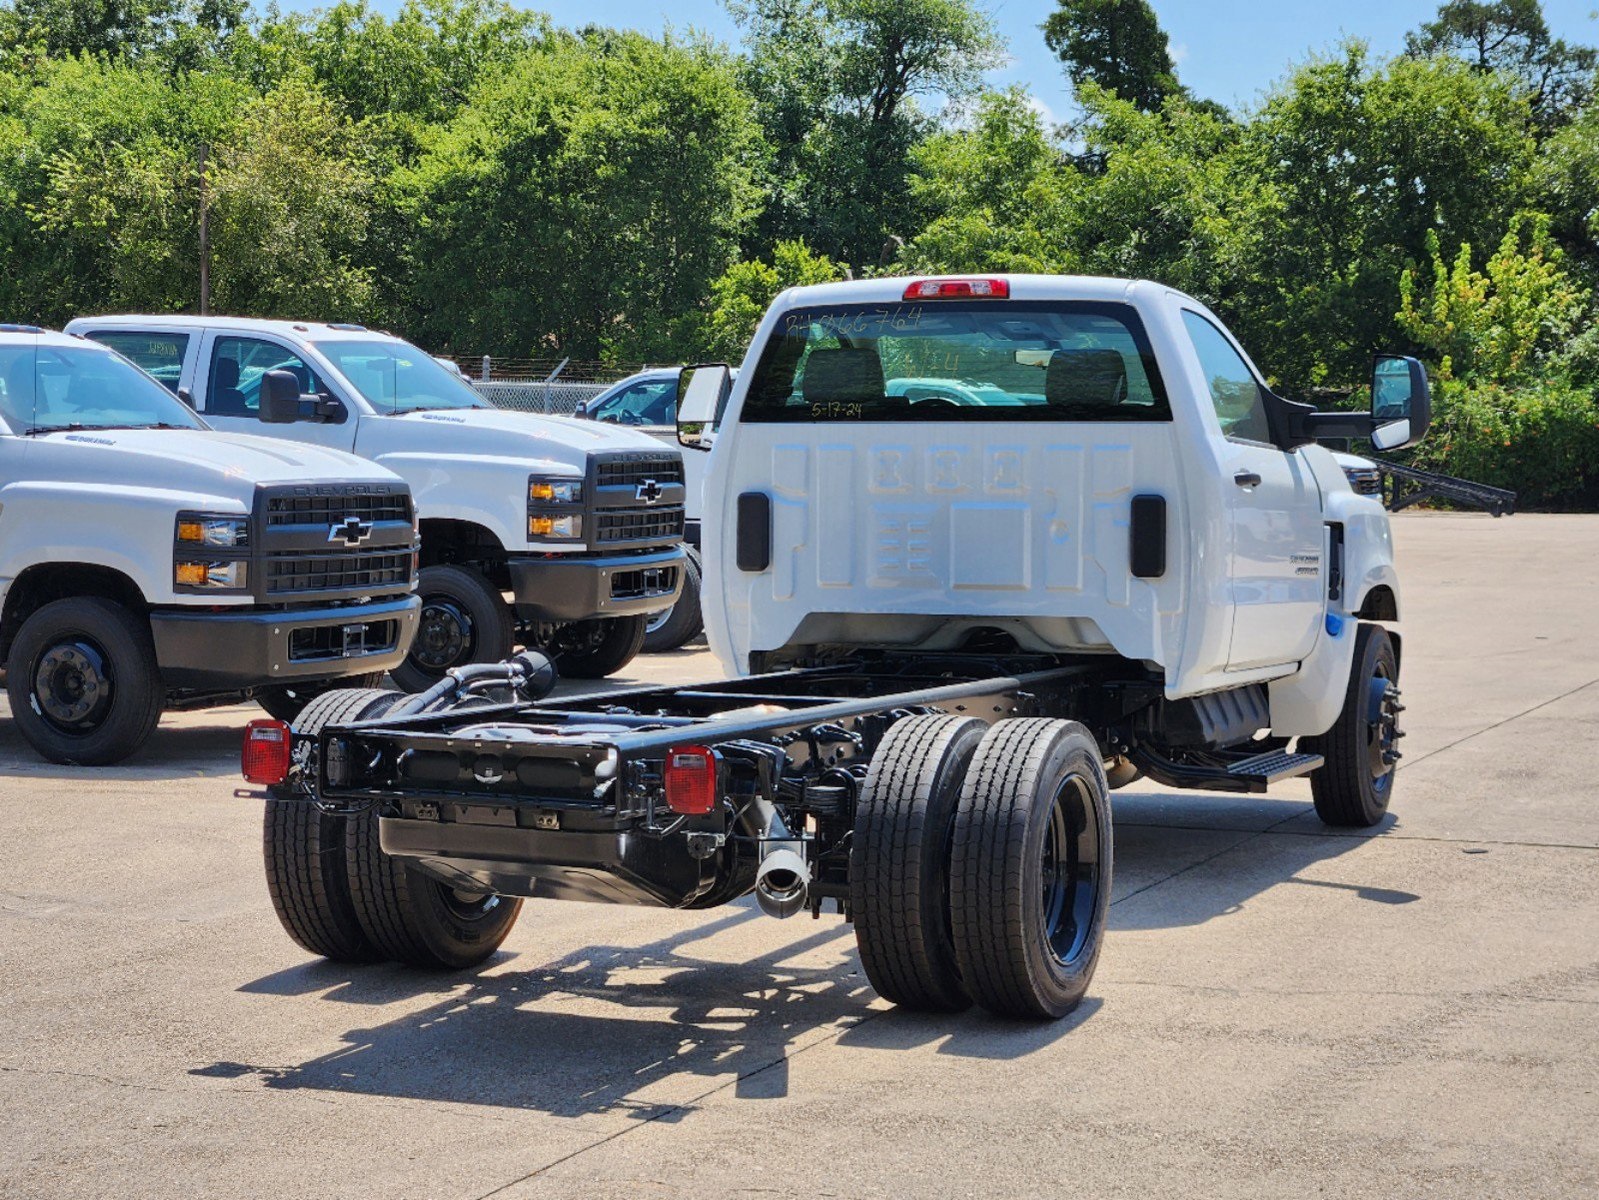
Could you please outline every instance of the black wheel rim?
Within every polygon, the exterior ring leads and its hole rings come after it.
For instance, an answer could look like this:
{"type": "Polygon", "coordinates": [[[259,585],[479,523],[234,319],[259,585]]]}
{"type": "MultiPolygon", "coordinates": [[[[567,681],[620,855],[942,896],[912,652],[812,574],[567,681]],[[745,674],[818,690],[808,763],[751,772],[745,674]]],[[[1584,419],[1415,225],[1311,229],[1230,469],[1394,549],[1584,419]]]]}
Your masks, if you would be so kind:
{"type": "Polygon", "coordinates": [[[490,919],[498,910],[504,901],[496,894],[477,893],[450,887],[441,883],[439,887],[443,904],[452,916],[461,922],[478,922],[490,919]]]}
{"type": "Polygon", "coordinates": [[[1040,872],[1042,894],[1041,931],[1052,958],[1065,967],[1073,967],[1091,943],[1101,879],[1100,848],[1092,785],[1080,776],[1073,775],[1064,780],[1053,801],[1045,830],[1040,872]]]}
{"type": "Polygon", "coordinates": [[[470,661],[475,642],[473,621],[468,613],[456,601],[443,597],[428,597],[424,601],[410,655],[414,663],[428,672],[442,674],[450,668],[470,661]]]}
{"type": "Polygon", "coordinates": [[[83,734],[101,727],[110,710],[114,694],[114,680],[109,657],[98,643],[86,636],[70,635],[46,647],[37,661],[33,674],[33,701],[36,712],[52,727],[69,734],[83,734]]]}
{"type": "Polygon", "coordinates": [[[1391,783],[1399,756],[1398,743],[1401,736],[1398,717],[1403,708],[1399,701],[1399,690],[1389,677],[1386,664],[1378,662],[1368,683],[1366,753],[1374,791],[1379,795],[1385,793],[1391,783]]]}

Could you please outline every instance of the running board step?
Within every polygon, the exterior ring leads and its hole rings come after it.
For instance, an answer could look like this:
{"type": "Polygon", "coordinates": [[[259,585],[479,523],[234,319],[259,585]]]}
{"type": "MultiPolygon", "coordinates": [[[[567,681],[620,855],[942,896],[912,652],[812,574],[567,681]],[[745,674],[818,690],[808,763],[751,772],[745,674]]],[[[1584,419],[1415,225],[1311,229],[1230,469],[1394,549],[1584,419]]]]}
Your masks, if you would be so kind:
{"type": "Polygon", "coordinates": [[[1179,762],[1168,759],[1142,745],[1129,757],[1152,779],[1167,786],[1189,789],[1255,793],[1265,792],[1272,784],[1310,773],[1323,765],[1324,757],[1318,754],[1294,753],[1280,750],[1235,757],[1212,753],[1206,756],[1216,761],[1204,763],[1179,762]]]}

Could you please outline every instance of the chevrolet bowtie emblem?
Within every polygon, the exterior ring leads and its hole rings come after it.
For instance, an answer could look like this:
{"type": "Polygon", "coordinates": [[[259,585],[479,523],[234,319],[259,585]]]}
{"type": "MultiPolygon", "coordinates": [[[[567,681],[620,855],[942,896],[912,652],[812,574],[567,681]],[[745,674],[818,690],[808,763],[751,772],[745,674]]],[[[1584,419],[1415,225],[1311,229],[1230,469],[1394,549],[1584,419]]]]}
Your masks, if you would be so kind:
{"type": "Polygon", "coordinates": [[[647,504],[652,504],[660,500],[664,494],[664,490],[655,479],[646,479],[637,485],[636,494],[636,499],[647,504]]]}
{"type": "Polygon", "coordinates": [[[340,543],[350,546],[358,545],[367,541],[372,535],[372,523],[363,521],[358,516],[349,516],[342,521],[331,526],[328,538],[328,543],[340,543]]]}

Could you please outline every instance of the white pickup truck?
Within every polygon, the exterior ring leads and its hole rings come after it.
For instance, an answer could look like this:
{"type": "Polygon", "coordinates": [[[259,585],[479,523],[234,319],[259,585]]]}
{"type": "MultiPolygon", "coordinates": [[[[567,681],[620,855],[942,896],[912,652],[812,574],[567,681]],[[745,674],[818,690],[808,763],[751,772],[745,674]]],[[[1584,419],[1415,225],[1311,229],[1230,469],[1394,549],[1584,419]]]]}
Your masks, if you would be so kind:
{"type": "MultiPolygon", "coordinates": [[[[1113,866],[1109,790],[1143,773],[1166,787],[1250,793],[1308,774],[1316,813],[1332,826],[1372,826],[1385,818],[1399,756],[1400,590],[1387,514],[1375,497],[1357,494],[1322,439],[1366,438],[1383,451],[1419,440],[1431,420],[1427,376],[1416,360],[1384,355],[1374,362],[1372,411],[1323,413],[1275,395],[1223,323],[1196,300],[1152,282],[1022,275],[848,282],[784,292],[762,321],[735,385],[725,364],[690,369],[680,392],[679,439],[708,455],[703,605],[710,641],[730,681],[536,702],[537,663],[516,668],[522,701],[485,709],[474,682],[398,707],[380,692],[341,691],[293,732],[294,751],[253,774],[269,784],[267,872],[289,933],[319,954],[453,966],[479,961],[502,939],[525,895],[699,909],[753,893],[762,910],[781,917],[833,902],[853,922],[866,975],[881,995],[911,1008],[1057,1018],[1084,996],[1103,942],[1113,866]],[[339,871],[306,883],[341,812],[339,871]]],[[[262,745],[287,750],[281,729],[262,729],[262,745]]]]}
{"type": "Polygon", "coordinates": [[[622,669],[641,648],[648,618],[674,604],[684,579],[682,455],[643,434],[587,422],[495,410],[454,372],[399,338],[350,324],[175,316],[101,316],[72,321],[66,329],[112,346],[158,377],[217,428],[349,450],[392,470],[410,484],[421,516],[422,612],[417,639],[392,678],[405,690],[422,691],[455,665],[504,660],[517,643],[545,648],[567,676],[598,678],[622,669]]]}
{"type": "Polygon", "coordinates": [[[103,765],[124,758],[146,740],[165,706],[197,707],[254,695],[270,710],[288,715],[336,681],[371,686],[402,660],[416,627],[414,511],[406,484],[390,472],[344,452],[208,431],[200,419],[129,362],[95,343],[26,326],[0,326],[0,655],[13,719],[30,744],[52,761],[103,765]]]}

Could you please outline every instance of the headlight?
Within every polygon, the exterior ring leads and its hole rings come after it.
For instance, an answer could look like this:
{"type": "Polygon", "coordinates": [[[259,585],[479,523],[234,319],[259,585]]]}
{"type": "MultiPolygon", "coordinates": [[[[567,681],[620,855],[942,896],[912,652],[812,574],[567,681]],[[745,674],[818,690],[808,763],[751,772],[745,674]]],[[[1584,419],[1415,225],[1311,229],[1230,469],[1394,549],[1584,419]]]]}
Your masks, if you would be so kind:
{"type": "Polygon", "coordinates": [[[534,477],[529,480],[528,499],[530,505],[573,505],[582,503],[582,481],[567,479],[545,479],[534,477]]]}
{"type": "Polygon", "coordinates": [[[174,584],[180,587],[225,590],[244,590],[247,585],[247,564],[239,561],[227,562],[177,562],[174,568],[174,584]]]}
{"type": "Polygon", "coordinates": [[[249,542],[249,519],[245,517],[224,516],[200,513],[180,513],[177,522],[176,540],[181,545],[223,547],[229,548],[247,546],[249,542]]]}
{"type": "Polygon", "coordinates": [[[582,517],[578,515],[559,516],[534,514],[528,517],[528,536],[530,540],[541,539],[553,539],[576,540],[582,538],[582,517]]]}

